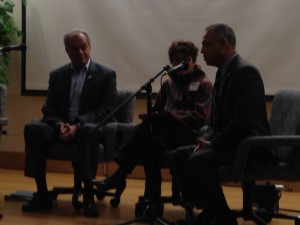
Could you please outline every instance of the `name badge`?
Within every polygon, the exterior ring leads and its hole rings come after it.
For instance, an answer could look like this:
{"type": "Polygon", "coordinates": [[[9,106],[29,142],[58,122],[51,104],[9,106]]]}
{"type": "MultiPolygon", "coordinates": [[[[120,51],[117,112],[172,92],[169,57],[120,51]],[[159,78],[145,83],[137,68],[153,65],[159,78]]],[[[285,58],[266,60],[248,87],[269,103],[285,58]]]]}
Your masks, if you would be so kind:
{"type": "Polygon", "coordinates": [[[189,89],[187,90],[192,91],[197,91],[199,87],[200,83],[199,81],[195,82],[191,82],[189,86],[189,89]]]}

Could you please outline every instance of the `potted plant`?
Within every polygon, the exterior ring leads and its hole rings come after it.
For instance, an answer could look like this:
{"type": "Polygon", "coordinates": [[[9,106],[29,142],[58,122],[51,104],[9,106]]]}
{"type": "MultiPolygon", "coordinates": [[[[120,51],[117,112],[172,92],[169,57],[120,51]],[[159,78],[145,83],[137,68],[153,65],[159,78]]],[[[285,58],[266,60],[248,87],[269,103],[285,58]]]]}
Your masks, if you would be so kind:
{"type": "MultiPolygon", "coordinates": [[[[21,35],[21,31],[16,26],[14,22],[13,14],[13,10],[15,6],[14,2],[11,0],[0,0],[0,47],[10,46],[11,42],[11,38],[15,35],[19,36],[21,35]]],[[[8,82],[7,77],[5,72],[5,68],[8,64],[10,59],[8,54],[1,54],[0,59],[0,84],[8,84],[8,82]]]]}
{"type": "MultiPolygon", "coordinates": [[[[13,11],[13,10],[15,6],[14,2],[11,0],[0,0],[0,48],[3,47],[9,46],[11,43],[11,38],[16,35],[19,36],[21,35],[21,30],[17,28],[14,22],[13,11]]],[[[8,80],[7,78],[5,69],[8,64],[10,60],[9,55],[4,53],[2,54],[0,51],[0,117],[4,116],[3,115],[4,108],[6,99],[6,85],[8,84],[8,80]]]]}
{"type": "MultiPolygon", "coordinates": [[[[11,42],[11,38],[15,36],[15,35],[20,36],[21,34],[21,30],[14,24],[13,10],[15,6],[14,2],[11,0],[0,0],[0,48],[8,46],[10,46],[11,42]]],[[[8,84],[8,80],[7,78],[5,69],[8,64],[10,60],[9,55],[5,53],[2,54],[2,50],[0,53],[0,124],[1,128],[0,129],[2,128],[1,124],[3,125],[1,121],[1,119],[3,116],[7,93],[6,86],[8,84]]],[[[23,3],[24,5],[24,0],[23,3]]]]}

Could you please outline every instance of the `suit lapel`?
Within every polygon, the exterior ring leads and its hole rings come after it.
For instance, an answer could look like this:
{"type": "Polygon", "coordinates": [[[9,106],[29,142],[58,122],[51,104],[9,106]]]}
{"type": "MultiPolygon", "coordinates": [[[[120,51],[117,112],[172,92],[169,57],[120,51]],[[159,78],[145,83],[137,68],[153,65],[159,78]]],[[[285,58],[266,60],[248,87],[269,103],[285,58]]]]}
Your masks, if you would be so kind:
{"type": "Polygon", "coordinates": [[[226,82],[230,76],[231,74],[231,72],[227,72],[224,76],[219,88],[219,96],[222,96],[222,93],[226,82]]]}
{"type": "Polygon", "coordinates": [[[65,91],[63,92],[64,94],[65,95],[61,97],[64,98],[65,105],[64,103],[65,110],[64,110],[67,114],[68,116],[70,103],[70,98],[71,82],[71,73],[72,75],[71,63],[66,69],[66,71],[64,71],[61,73],[64,77],[64,81],[62,81],[66,84],[64,84],[65,88],[64,89],[65,91]]]}
{"type": "Polygon", "coordinates": [[[237,54],[232,61],[230,63],[223,78],[223,80],[220,85],[219,91],[219,95],[221,98],[222,94],[223,90],[224,90],[224,86],[225,86],[227,81],[228,81],[232,74],[232,72],[235,68],[240,58],[239,54],[238,56],[237,54]]]}

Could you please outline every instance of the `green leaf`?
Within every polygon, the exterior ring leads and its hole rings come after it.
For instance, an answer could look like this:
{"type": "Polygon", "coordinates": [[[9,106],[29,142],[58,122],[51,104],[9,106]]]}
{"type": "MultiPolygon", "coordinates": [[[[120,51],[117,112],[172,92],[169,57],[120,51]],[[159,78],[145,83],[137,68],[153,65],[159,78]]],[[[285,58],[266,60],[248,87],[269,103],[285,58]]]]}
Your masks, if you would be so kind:
{"type": "MultiPolygon", "coordinates": [[[[13,1],[11,0],[0,0],[0,47],[7,46],[11,45],[11,38],[16,35],[19,36],[22,34],[21,30],[15,25],[14,21],[13,12],[15,5],[13,1]]],[[[0,56],[0,84],[8,84],[7,74],[6,73],[5,69],[8,64],[10,60],[9,56],[6,54],[0,56]]],[[[27,4],[27,0],[22,0],[22,4],[27,4]]]]}

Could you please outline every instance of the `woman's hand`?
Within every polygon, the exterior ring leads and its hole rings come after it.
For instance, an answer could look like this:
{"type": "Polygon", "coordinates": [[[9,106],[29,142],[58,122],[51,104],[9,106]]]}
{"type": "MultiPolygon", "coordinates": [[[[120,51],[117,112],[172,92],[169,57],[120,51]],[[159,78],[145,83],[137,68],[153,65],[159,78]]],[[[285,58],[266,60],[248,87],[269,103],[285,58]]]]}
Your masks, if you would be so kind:
{"type": "Polygon", "coordinates": [[[211,144],[211,142],[198,137],[196,140],[197,144],[196,148],[195,146],[194,152],[204,150],[202,149],[206,149],[210,148],[211,144]]]}

